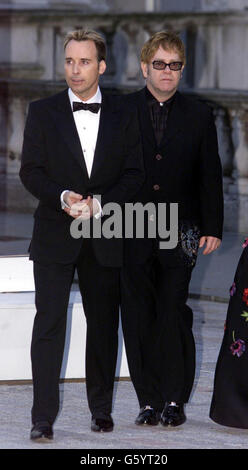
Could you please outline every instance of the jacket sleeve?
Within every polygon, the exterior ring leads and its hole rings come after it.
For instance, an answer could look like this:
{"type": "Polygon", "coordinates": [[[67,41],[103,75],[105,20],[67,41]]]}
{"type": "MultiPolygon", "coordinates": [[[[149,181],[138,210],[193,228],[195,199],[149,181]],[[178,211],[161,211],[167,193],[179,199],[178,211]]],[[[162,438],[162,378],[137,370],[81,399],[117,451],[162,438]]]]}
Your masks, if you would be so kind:
{"type": "Polygon", "coordinates": [[[54,209],[61,210],[60,195],[65,188],[50,179],[48,175],[48,165],[45,144],[45,138],[41,124],[42,120],[40,115],[38,103],[31,103],[29,109],[24,132],[24,137],[22,151],[20,172],[19,173],[22,183],[29,192],[40,201],[45,203],[54,209]]]}
{"type": "Polygon", "coordinates": [[[200,196],[201,218],[201,234],[207,236],[213,236],[222,239],[223,223],[223,195],[222,168],[220,158],[218,152],[218,145],[216,128],[211,108],[207,108],[206,120],[204,120],[204,126],[202,139],[200,149],[200,196]]]}

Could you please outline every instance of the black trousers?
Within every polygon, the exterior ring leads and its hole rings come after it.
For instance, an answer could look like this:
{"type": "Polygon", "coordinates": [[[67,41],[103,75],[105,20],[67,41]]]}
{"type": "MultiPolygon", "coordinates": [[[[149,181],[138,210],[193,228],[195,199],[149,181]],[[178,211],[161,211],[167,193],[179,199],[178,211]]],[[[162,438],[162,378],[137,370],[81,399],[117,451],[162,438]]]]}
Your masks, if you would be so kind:
{"type": "Polygon", "coordinates": [[[111,413],[113,388],[118,347],[119,297],[119,268],[106,267],[99,265],[92,249],[91,240],[83,240],[82,249],[76,263],[67,265],[59,264],[44,265],[34,262],[34,274],[36,293],[36,307],[37,311],[34,322],[31,349],[34,397],[33,396],[32,423],[45,420],[53,424],[59,409],[59,381],[64,349],[68,305],[71,286],[76,268],[77,269],[80,289],[87,323],[86,352],[86,381],[88,404],[93,417],[102,419],[111,413]]]}
{"type": "Polygon", "coordinates": [[[187,303],[189,285],[194,263],[182,251],[180,245],[174,250],[162,250],[154,249],[152,254],[144,264],[126,264],[123,268],[121,274],[121,296],[122,324],[130,375],[136,391],[140,407],[150,405],[158,410],[162,410],[166,401],[175,401],[184,403],[188,401],[193,384],[195,371],[195,344],[192,332],[193,314],[187,303]]]}

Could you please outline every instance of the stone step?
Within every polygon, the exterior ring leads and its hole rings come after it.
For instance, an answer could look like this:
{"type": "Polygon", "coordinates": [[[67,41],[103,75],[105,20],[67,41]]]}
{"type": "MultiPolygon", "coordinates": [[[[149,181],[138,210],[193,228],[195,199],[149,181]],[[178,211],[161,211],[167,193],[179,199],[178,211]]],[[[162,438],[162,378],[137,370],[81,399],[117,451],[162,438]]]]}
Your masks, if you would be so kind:
{"type": "Polygon", "coordinates": [[[29,260],[28,256],[16,256],[0,256],[0,292],[23,292],[34,291],[33,268],[33,263],[29,260]]]}
{"type": "MultiPolygon", "coordinates": [[[[0,293],[0,333],[1,337],[0,346],[0,381],[31,380],[30,344],[34,317],[35,317],[34,292],[19,292],[15,293],[0,293]]],[[[61,373],[61,379],[85,379],[85,354],[86,322],[81,300],[80,292],[72,291],[70,297],[68,310],[66,338],[64,355],[61,373]]],[[[119,333],[119,344],[118,357],[116,371],[116,377],[129,377],[129,373],[121,328],[120,324],[119,333]]]]}

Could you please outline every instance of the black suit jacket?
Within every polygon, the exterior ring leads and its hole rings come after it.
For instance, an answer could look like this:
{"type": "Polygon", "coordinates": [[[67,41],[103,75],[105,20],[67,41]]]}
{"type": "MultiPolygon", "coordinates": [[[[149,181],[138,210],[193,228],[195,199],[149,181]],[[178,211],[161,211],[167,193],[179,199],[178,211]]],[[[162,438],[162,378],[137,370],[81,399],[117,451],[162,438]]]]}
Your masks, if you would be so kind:
{"type": "MultiPolygon", "coordinates": [[[[192,98],[186,97],[177,91],[169,114],[165,133],[159,147],[156,142],[146,98],[146,88],[129,95],[126,99],[137,106],[142,139],[145,170],[145,181],[142,187],[136,194],[134,200],[144,203],[150,202],[159,203],[178,203],[179,213],[179,219],[198,223],[202,235],[211,236],[222,238],[223,218],[223,198],[221,162],[218,153],[218,147],[216,129],[211,109],[208,105],[192,98]]],[[[152,246],[151,240],[126,240],[126,251],[131,259],[140,258],[140,261],[144,260],[152,246]]]]}
{"type": "MultiPolygon", "coordinates": [[[[28,191],[38,199],[39,203],[34,216],[35,220],[30,249],[30,258],[41,263],[69,263],[75,261],[80,251],[83,238],[75,239],[70,234],[70,225],[73,219],[62,210],[60,197],[63,190],[68,189],[84,195],[91,194],[101,195],[102,206],[109,202],[115,202],[121,205],[131,199],[143,183],[144,178],[141,143],[136,112],[134,108],[127,108],[119,96],[102,95],[102,104],[97,142],[91,175],[89,179],[79,138],[75,125],[67,90],[56,95],[31,103],[29,109],[25,128],[20,175],[21,180],[28,191]]],[[[120,266],[122,262],[122,239],[118,238],[107,239],[103,237],[93,240],[93,247],[97,258],[100,263],[107,266],[120,266]]]]}

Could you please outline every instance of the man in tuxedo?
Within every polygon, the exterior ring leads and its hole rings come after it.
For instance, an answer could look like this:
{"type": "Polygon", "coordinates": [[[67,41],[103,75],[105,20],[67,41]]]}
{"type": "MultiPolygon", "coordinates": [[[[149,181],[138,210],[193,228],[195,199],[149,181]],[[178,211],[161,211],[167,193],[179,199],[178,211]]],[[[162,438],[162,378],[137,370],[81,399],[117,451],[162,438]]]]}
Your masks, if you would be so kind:
{"type": "Polygon", "coordinates": [[[216,130],[210,107],[200,101],[181,95],[178,88],[185,64],[184,45],[176,33],[162,31],[153,35],[144,45],[141,54],[141,67],[146,83],[145,88],[125,98],[137,106],[142,137],[146,178],[143,186],[135,196],[135,201],[145,203],[152,202],[156,210],[160,204],[178,203],[178,240],[174,248],[162,247],[159,232],[155,238],[149,238],[149,229],[156,221],[156,213],[146,218],[145,238],[125,239],[125,262],[122,271],[122,323],[130,372],[140,405],[140,411],[135,424],[157,425],[160,420],[163,426],[178,426],[186,420],[184,405],[188,401],[194,380],[195,366],[195,346],[192,331],[192,309],[186,304],[192,270],[196,261],[198,247],[203,248],[204,256],[219,248],[222,236],[223,214],[222,173],[218,150],[216,130]]]}
{"type": "Polygon", "coordinates": [[[142,152],[135,109],[127,109],[120,97],[105,95],[98,86],[99,79],[106,69],[105,44],[102,36],[93,31],[78,30],[68,34],[65,40],[65,73],[68,89],[51,97],[31,103],[25,127],[20,177],[26,189],[38,199],[39,203],[34,216],[34,226],[30,249],[30,258],[34,263],[34,274],[36,293],[35,299],[37,312],[34,322],[31,350],[34,396],[32,411],[32,422],[31,439],[41,441],[53,438],[53,425],[59,409],[59,379],[64,347],[68,301],[74,274],[76,268],[87,322],[86,367],[87,398],[92,416],[91,429],[95,431],[112,431],[114,423],[111,416],[112,396],[118,343],[119,278],[122,255],[122,238],[77,238],[73,237],[70,230],[73,217],[82,216],[82,220],[88,217],[87,212],[100,224],[105,221],[104,207],[106,203],[113,202],[122,205],[133,197],[143,182],[142,152]]]}

